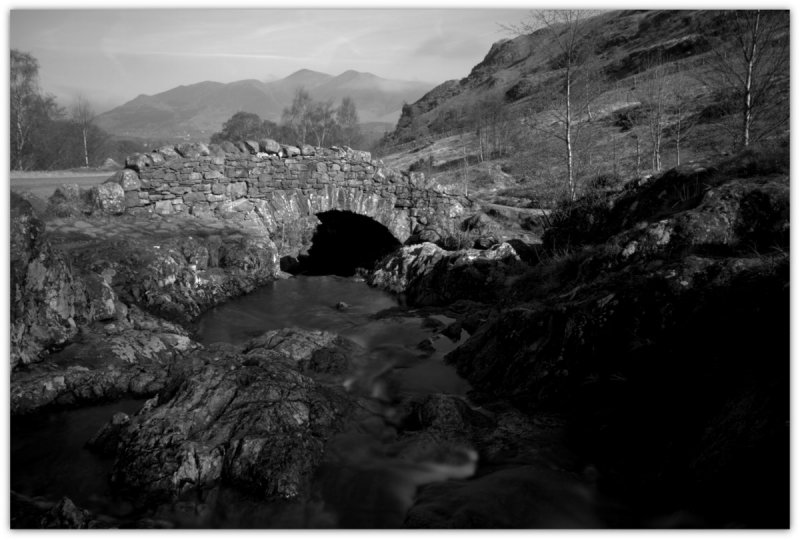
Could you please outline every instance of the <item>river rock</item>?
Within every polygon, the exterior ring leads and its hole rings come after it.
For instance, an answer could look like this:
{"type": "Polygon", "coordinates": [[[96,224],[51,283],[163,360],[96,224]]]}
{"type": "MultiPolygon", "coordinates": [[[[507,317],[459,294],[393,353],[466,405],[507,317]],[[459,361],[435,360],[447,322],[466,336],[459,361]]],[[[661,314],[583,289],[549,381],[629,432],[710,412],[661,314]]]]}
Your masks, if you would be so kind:
{"type": "Polygon", "coordinates": [[[45,225],[34,214],[31,205],[12,191],[11,196],[10,264],[11,276],[11,367],[37,361],[41,352],[47,348],[64,343],[77,333],[76,316],[85,308],[85,295],[82,283],[75,280],[63,256],[52,248],[44,237],[45,225]]]}
{"type": "Polygon", "coordinates": [[[331,344],[336,336],[314,333],[296,347],[287,342],[302,336],[302,331],[296,331],[293,339],[284,334],[281,339],[272,334],[243,348],[244,354],[220,353],[204,353],[195,358],[195,367],[171,393],[160,397],[132,418],[130,425],[121,435],[112,480],[115,484],[160,498],[172,498],[193,488],[213,485],[222,480],[269,498],[292,498],[306,492],[306,485],[322,455],[325,440],[333,431],[349,405],[342,390],[324,387],[287,366],[310,360],[313,353],[323,347],[307,345],[311,343],[331,344]]]}
{"type": "Polygon", "coordinates": [[[166,385],[171,376],[180,371],[184,356],[199,347],[181,327],[149,315],[133,306],[125,319],[118,319],[112,324],[97,323],[84,327],[72,342],[62,349],[48,356],[38,364],[12,372],[10,384],[11,414],[25,414],[49,407],[60,407],[92,404],[129,395],[149,397],[166,385]]]}
{"type": "Polygon", "coordinates": [[[32,498],[11,491],[11,528],[16,529],[107,529],[115,526],[106,519],[101,520],[85,509],[78,507],[71,499],[64,497],[57,502],[47,501],[40,498],[32,498]]]}
{"type": "Polygon", "coordinates": [[[505,242],[487,250],[466,249],[454,252],[449,252],[429,242],[403,247],[379,262],[369,279],[369,284],[397,293],[404,293],[412,305],[441,305],[461,299],[484,301],[494,300],[508,277],[521,272],[525,267],[511,246],[505,242]]]}
{"type": "Polygon", "coordinates": [[[207,309],[228,299],[245,293],[273,279],[279,270],[276,247],[268,239],[238,236],[222,242],[222,238],[197,238],[177,235],[171,238],[164,238],[155,243],[152,239],[132,237],[97,243],[73,250],[72,258],[76,267],[82,272],[109,275],[113,276],[110,285],[118,297],[127,304],[137,304],[154,314],[174,321],[189,322],[207,309]]]}

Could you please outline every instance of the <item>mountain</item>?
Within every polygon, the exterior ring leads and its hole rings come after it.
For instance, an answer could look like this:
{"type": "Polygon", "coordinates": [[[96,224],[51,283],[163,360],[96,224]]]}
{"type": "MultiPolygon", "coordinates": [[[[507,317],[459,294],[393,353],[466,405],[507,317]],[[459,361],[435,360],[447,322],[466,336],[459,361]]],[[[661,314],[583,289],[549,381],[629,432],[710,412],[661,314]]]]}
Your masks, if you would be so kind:
{"type": "Polygon", "coordinates": [[[116,136],[155,140],[189,139],[196,140],[207,140],[213,132],[220,130],[223,123],[238,111],[252,112],[265,119],[279,121],[283,109],[289,106],[297,89],[302,87],[309,91],[313,99],[320,101],[332,100],[337,105],[345,95],[355,100],[361,122],[396,123],[404,104],[418,99],[433,86],[425,83],[384,79],[372,74],[350,70],[336,76],[306,69],[302,69],[282,79],[265,82],[253,79],[224,83],[209,81],[174,88],[152,96],[142,95],[97,117],[96,122],[99,127],[116,136]]]}

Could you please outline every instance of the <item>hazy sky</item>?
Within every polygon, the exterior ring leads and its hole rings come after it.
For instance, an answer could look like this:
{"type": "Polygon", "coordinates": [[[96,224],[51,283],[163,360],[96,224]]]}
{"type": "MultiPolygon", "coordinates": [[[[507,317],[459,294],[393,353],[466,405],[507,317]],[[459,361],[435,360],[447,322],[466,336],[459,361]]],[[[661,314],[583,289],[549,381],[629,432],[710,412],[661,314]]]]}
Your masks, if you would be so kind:
{"type": "Polygon", "coordinates": [[[68,105],[78,93],[87,96],[100,112],[143,94],[155,94],[180,85],[210,80],[224,82],[246,79],[282,78],[303,67],[335,75],[350,69],[369,72],[385,78],[423,81],[437,83],[466,76],[472,67],[482,59],[494,42],[507,36],[498,24],[518,22],[529,14],[524,9],[440,9],[435,10],[301,9],[214,9],[74,10],[13,9],[10,13],[10,47],[33,54],[40,62],[40,83],[43,90],[56,95],[62,105],[68,105]]]}

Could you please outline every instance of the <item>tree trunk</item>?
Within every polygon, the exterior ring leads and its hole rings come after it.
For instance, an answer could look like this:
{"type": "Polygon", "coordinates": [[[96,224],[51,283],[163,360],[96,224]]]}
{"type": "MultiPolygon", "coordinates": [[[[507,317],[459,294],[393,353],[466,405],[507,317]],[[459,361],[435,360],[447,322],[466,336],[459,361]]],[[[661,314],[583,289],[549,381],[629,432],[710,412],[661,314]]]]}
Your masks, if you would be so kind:
{"type": "Polygon", "coordinates": [[[742,139],[744,147],[748,147],[750,143],[750,130],[752,119],[752,85],[753,71],[757,50],[757,37],[760,20],[760,11],[757,11],[752,34],[752,38],[745,82],[744,93],[742,139]]]}
{"type": "Polygon", "coordinates": [[[83,139],[84,153],[85,163],[85,167],[88,168],[89,166],[88,146],[87,143],[87,130],[84,128],[82,131],[83,139]]]}
{"type": "Polygon", "coordinates": [[[571,76],[570,67],[568,64],[566,74],[566,98],[565,133],[566,153],[567,165],[568,185],[571,201],[576,201],[576,192],[574,180],[573,161],[573,157],[571,123],[571,76]]]}

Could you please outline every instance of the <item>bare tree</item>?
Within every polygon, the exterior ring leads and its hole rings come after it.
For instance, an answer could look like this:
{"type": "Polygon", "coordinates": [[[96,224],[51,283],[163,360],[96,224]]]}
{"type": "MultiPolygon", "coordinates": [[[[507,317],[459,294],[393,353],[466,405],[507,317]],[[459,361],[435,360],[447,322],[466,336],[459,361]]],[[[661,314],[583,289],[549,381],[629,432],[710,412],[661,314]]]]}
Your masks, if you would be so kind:
{"type": "Polygon", "coordinates": [[[24,169],[23,161],[34,125],[38,98],[39,98],[38,77],[38,62],[31,54],[12,49],[11,54],[10,77],[11,154],[13,166],[17,169],[24,169]]]}
{"type": "Polygon", "coordinates": [[[308,112],[308,124],[310,131],[314,134],[318,147],[324,146],[325,140],[328,134],[332,131],[336,124],[335,117],[335,112],[332,104],[329,100],[328,102],[316,102],[311,105],[308,112]]]}
{"type": "Polygon", "coordinates": [[[719,41],[713,50],[709,74],[712,82],[731,99],[734,114],[740,118],[734,141],[735,146],[747,147],[755,140],[761,138],[787,123],[789,118],[788,95],[789,61],[789,11],[736,10],[723,12],[722,17],[731,31],[727,41],[719,41]],[[754,126],[757,121],[763,121],[764,125],[754,133],[754,126]]]}
{"type": "Polygon", "coordinates": [[[297,89],[292,103],[290,107],[283,110],[282,117],[283,123],[293,130],[298,138],[300,144],[305,144],[308,133],[311,127],[311,115],[314,104],[310,95],[303,87],[297,89]]]}
{"type": "Polygon", "coordinates": [[[341,128],[342,136],[344,143],[348,146],[353,146],[360,136],[359,120],[355,103],[349,96],[344,96],[340,105],[336,111],[336,121],[341,128]]]}
{"type": "Polygon", "coordinates": [[[80,129],[82,136],[84,156],[84,161],[85,167],[89,168],[89,158],[88,135],[94,120],[95,114],[93,108],[86,97],[79,95],[76,99],[71,111],[72,120],[80,129]]]}
{"type": "Polygon", "coordinates": [[[697,115],[686,114],[691,108],[691,104],[695,94],[690,87],[689,81],[687,77],[682,77],[677,80],[673,86],[671,111],[675,116],[675,121],[672,127],[673,138],[675,143],[676,157],[676,166],[680,166],[681,162],[681,145],[696,124],[697,120],[697,115]]]}
{"type": "Polygon", "coordinates": [[[637,86],[636,93],[644,114],[644,119],[651,145],[651,166],[654,171],[661,171],[661,146],[666,122],[668,90],[667,85],[667,70],[660,57],[654,57],[646,65],[646,76],[642,78],[637,86]]]}
{"type": "Polygon", "coordinates": [[[531,12],[529,20],[518,25],[504,27],[518,35],[529,34],[544,28],[561,53],[556,60],[556,67],[561,71],[563,84],[562,103],[554,113],[557,127],[549,130],[550,134],[561,140],[564,144],[568,188],[570,199],[575,200],[577,196],[574,149],[578,115],[582,111],[590,111],[589,105],[590,95],[588,82],[585,81],[583,95],[579,97],[575,95],[576,85],[581,74],[579,69],[586,60],[580,56],[592,48],[587,27],[582,21],[595,13],[584,10],[548,10],[531,12]]]}

